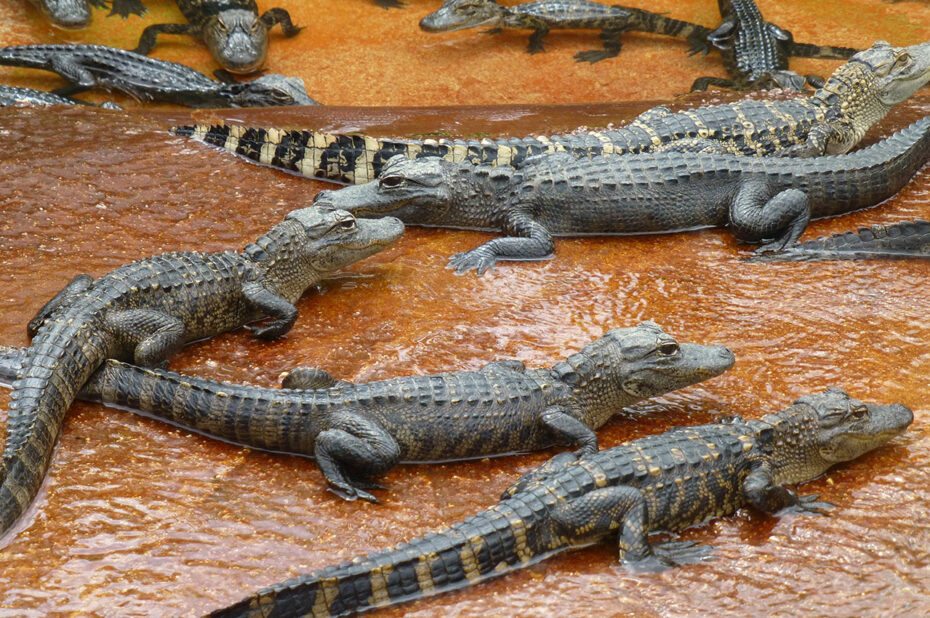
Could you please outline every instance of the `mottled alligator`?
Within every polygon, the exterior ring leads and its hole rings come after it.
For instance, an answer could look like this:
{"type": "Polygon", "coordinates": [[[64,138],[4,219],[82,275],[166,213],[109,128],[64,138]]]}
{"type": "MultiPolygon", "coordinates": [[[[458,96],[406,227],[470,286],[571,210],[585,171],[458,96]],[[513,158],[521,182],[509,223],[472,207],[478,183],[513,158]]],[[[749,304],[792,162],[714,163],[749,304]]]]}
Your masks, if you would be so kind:
{"type": "MultiPolygon", "coordinates": [[[[93,104],[73,98],[62,96],[49,92],[28,88],[0,85],[0,107],[17,106],[21,105],[40,106],[63,105],[73,106],[78,105],[93,106],[93,104]]],[[[112,102],[103,102],[99,107],[106,109],[123,109],[112,102]]]]}
{"type": "Polygon", "coordinates": [[[266,588],[229,607],[211,613],[214,618],[257,616],[341,616],[460,588],[539,562],[566,550],[615,538],[620,562],[634,569],[654,571],[705,559],[711,549],[679,541],[649,544],[648,535],[656,531],[676,531],[748,506],[771,515],[821,513],[833,507],[814,495],[800,496],[787,486],[812,480],[837,463],[853,460],[903,432],[914,418],[906,406],[868,404],[851,398],[841,390],[833,387],[825,392],[802,397],[786,410],[752,421],[737,417],[721,423],[678,428],[577,459],[559,457],[541,473],[531,473],[509,490],[498,504],[444,530],[266,588]]]}
{"type": "MultiPolygon", "coordinates": [[[[106,0],[30,0],[55,26],[67,29],[83,29],[90,25],[92,18],[91,7],[106,8],[110,3],[106,0]]],[[[119,14],[125,17],[132,13],[140,15],[145,14],[145,9],[138,0],[113,0],[111,14],[119,14]]]]}
{"type": "Polygon", "coordinates": [[[229,251],[209,254],[194,252],[172,253],[140,260],[117,269],[94,281],[89,275],[78,275],[30,321],[29,333],[34,336],[14,385],[6,425],[6,438],[0,466],[0,534],[8,530],[33,499],[45,475],[68,407],[84,383],[107,358],[133,359],[136,364],[155,367],[186,342],[222,333],[263,317],[270,320],[249,328],[261,339],[272,339],[287,333],[298,315],[294,303],[305,289],[330,272],[381,250],[402,235],[403,225],[395,219],[358,221],[346,211],[309,208],[295,211],[241,253],[229,251]]]}
{"type": "Polygon", "coordinates": [[[174,127],[171,132],[224,149],[250,160],[307,177],[325,179],[348,184],[361,184],[377,178],[389,158],[399,154],[411,157],[441,157],[451,161],[503,166],[514,165],[533,155],[564,151],[580,157],[665,150],[712,150],[734,154],[809,156],[844,153],[856,145],[870,127],[884,116],[891,107],[909,97],[930,80],[930,43],[898,48],[879,41],[872,48],[855,55],[848,63],[838,68],[826,84],[811,97],[782,101],[749,101],[702,107],[673,114],[665,107],[655,107],[620,129],[579,132],[548,137],[505,138],[494,140],[440,140],[380,139],[359,135],[280,129],[249,128],[235,125],[199,125],[174,127]]]}
{"type": "Polygon", "coordinates": [[[141,101],[160,101],[195,107],[250,107],[318,104],[307,96],[303,80],[269,73],[249,82],[227,83],[214,80],[182,64],[147,57],[131,51],[99,45],[78,45],[40,44],[0,48],[0,65],[17,66],[41,69],[58,73],[72,85],[55,90],[55,94],[68,95],[96,87],[123,92],[141,101]]]}
{"type": "MultiPolygon", "coordinates": [[[[612,330],[551,368],[528,370],[518,361],[493,361],[479,371],[403,377],[363,384],[336,382],[322,371],[303,368],[292,371],[283,382],[290,390],[266,389],[211,381],[109,361],[87,382],[80,397],[136,409],[205,433],[266,450],[314,456],[328,482],[342,497],[376,500],[365,488],[372,477],[387,471],[399,461],[430,462],[465,459],[538,450],[556,444],[572,444],[587,454],[597,451],[597,430],[624,407],[642,399],[656,396],[717,376],[733,366],[734,356],[726,347],[679,343],[655,324],[647,321],[635,327],[612,330]]],[[[19,363],[14,350],[6,349],[0,361],[0,377],[9,378],[19,363]]]]}
{"type": "Polygon", "coordinates": [[[719,9],[723,20],[720,26],[708,35],[708,40],[720,50],[729,79],[710,77],[700,77],[692,84],[692,90],[704,90],[710,85],[739,89],[750,88],[787,88],[802,91],[807,83],[819,88],[824,82],[823,78],[815,75],[802,76],[788,69],[788,58],[793,56],[835,59],[848,59],[860,50],[842,47],[813,45],[795,42],[791,33],[770,22],[765,22],[754,0],[718,0],[719,9]]]}
{"type": "Polygon", "coordinates": [[[930,222],[918,219],[889,225],[873,225],[869,227],[861,227],[855,232],[840,233],[793,245],[780,252],[768,252],[750,257],[746,261],[755,262],[808,261],[825,260],[874,259],[930,259],[930,222]]]}
{"type": "Polygon", "coordinates": [[[174,0],[189,24],[157,24],[146,26],[134,51],[147,55],[155,46],[159,34],[182,34],[202,38],[216,61],[225,69],[234,73],[250,73],[260,69],[266,58],[268,47],[268,32],[275,24],[280,24],[286,37],[295,36],[302,28],[293,25],[287,11],[280,8],[271,8],[260,16],[255,0],[174,0]]]}
{"type": "Polygon", "coordinates": [[[533,29],[526,52],[533,54],[544,51],[543,41],[551,29],[588,29],[599,30],[604,49],[580,52],[575,55],[576,60],[594,62],[619,55],[621,48],[620,35],[631,30],[685,38],[691,46],[691,54],[709,52],[707,40],[710,29],[691,23],[669,18],[654,12],[618,5],[613,6],[585,0],[542,0],[509,7],[502,6],[493,0],[445,0],[441,8],[420,20],[420,28],[428,32],[448,32],[477,27],[490,27],[489,33],[498,33],[504,28],[533,29]]]}
{"type": "Polygon", "coordinates": [[[838,215],[878,204],[898,192],[930,156],[930,115],[874,145],[847,155],[805,159],[666,152],[578,159],[566,153],[534,157],[518,168],[479,166],[436,158],[408,159],[400,155],[388,162],[377,181],[318,193],[315,203],[347,210],[361,216],[392,215],[412,225],[498,231],[508,235],[451,258],[448,265],[459,273],[475,268],[479,275],[500,260],[541,259],[553,254],[553,236],[660,233],[726,225],[739,240],[757,243],[768,241],[761,250],[781,250],[800,238],[810,219],[838,215]]]}

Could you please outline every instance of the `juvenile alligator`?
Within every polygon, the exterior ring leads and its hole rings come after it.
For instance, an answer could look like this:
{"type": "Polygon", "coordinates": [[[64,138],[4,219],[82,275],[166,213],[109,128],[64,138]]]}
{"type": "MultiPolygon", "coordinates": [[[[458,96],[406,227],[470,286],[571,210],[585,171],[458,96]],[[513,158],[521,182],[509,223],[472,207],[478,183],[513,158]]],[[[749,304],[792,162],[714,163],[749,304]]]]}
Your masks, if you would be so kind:
{"type": "Polygon", "coordinates": [[[502,6],[493,0],[445,0],[441,8],[420,20],[420,29],[429,32],[448,32],[477,27],[490,27],[489,33],[498,33],[504,28],[532,29],[527,52],[533,54],[544,51],[543,40],[552,29],[599,29],[604,49],[579,52],[574,56],[578,61],[595,62],[618,55],[621,49],[620,34],[629,31],[639,31],[685,38],[691,46],[691,54],[709,52],[707,39],[710,29],[691,23],[669,18],[656,13],[635,8],[617,5],[612,6],[586,0],[542,0],[509,7],[502,6]]]}
{"type": "MultiPolygon", "coordinates": [[[[92,21],[91,7],[106,8],[110,3],[106,0],[29,0],[56,26],[67,29],[82,29],[88,27],[92,21]]],[[[131,12],[140,15],[145,13],[144,7],[136,0],[112,0],[112,14],[119,14],[126,18],[131,12]]]]}
{"type": "Polygon", "coordinates": [[[311,105],[317,103],[308,97],[302,79],[267,74],[249,82],[223,83],[181,64],[147,57],[131,51],[99,45],[73,45],[41,44],[0,48],[0,65],[27,67],[56,72],[72,84],[56,90],[56,94],[69,95],[95,87],[100,87],[110,91],[121,91],[141,101],[159,101],[194,107],[252,107],[286,105],[311,105]]]}
{"type": "Polygon", "coordinates": [[[636,569],[653,571],[705,559],[711,549],[682,542],[649,543],[648,534],[657,531],[676,531],[748,506],[771,515],[822,513],[834,506],[813,495],[800,496],[787,486],[812,480],[837,463],[852,460],[876,448],[903,432],[914,418],[910,410],[901,404],[883,405],[863,403],[834,387],[824,392],[799,398],[790,408],[755,421],[733,418],[727,422],[674,429],[577,459],[544,466],[548,472],[527,475],[504,495],[498,504],[444,530],[266,588],[233,605],[211,613],[214,618],[257,616],[341,616],[376,607],[382,607],[467,586],[541,561],[563,551],[615,538],[621,563],[636,569]]]}
{"type": "Polygon", "coordinates": [[[435,158],[409,159],[400,156],[388,162],[377,181],[333,191],[320,191],[316,203],[344,209],[361,216],[392,215],[411,225],[499,231],[507,235],[451,258],[448,265],[459,273],[475,268],[479,275],[500,260],[541,259],[553,254],[553,236],[660,233],[726,225],[739,240],[758,243],[768,240],[761,250],[781,250],[800,238],[810,219],[837,215],[875,205],[897,193],[930,158],[930,115],[874,145],[850,154],[806,159],[667,152],[577,159],[566,153],[534,157],[518,168],[478,166],[435,158]]]}
{"type": "Polygon", "coordinates": [[[754,0],[718,0],[719,9],[723,20],[720,26],[708,35],[708,40],[720,50],[726,69],[731,78],[701,77],[693,83],[692,90],[704,90],[710,85],[739,89],[750,88],[786,88],[803,91],[806,82],[817,88],[824,84],[823,78],[815,75],[802,76],[788,69],[788,58],[793,56],[835,59],[848,59],[859,51],[853,48],[814,45],[794,42],[792,33],[764,20],[754,0]]]}
{"type": "Polygon", "coordinates": [[[579,132],[548,137],[504,138],[493,140],[441,140],[377,139],[368,136],[279,129],[248,128],[234,125],[191,125],[172,128],[173,133],[225,149],[253,161],[311,178],[321,178],[349,184],[361,184],[377,178],[387,161],[398,153],[409,157],[441,157],[451,161],[502,166],[516,165],[533,155],[567,151],[578,157],[663,150],[698,150],[754,155],[782,154],[796,156],[844,153],[856,145],[870,127],[884,116],[892,106],[904,100],[930,80],[930,43],[898,48],[879,41],[872,48],[855,55],[848,63],[838,68],[826,84],[811,97],[782,101],[744,101],[672,113],[664,106],[651,109],[620,129],[579,132]]]}
{"type": "MultiPolygon", "coordinates": [[[[0,85],[0,107],[23,105],[43,106],[58,105],[66,105],[71,106],[78,105],[93,106],[93,104],[73,98],[62,96],[49,92],[28,88],[0,85]]],[[[123,109],[112,102],[104,102],[98,106],[107,109],[123,109]]]]}
{"type": "Polygon", "coordinates": [[[29,333],[34,336],[15,381],[6,422],[6,438],[0,466],[0,535],[9,529],[34,498],[45,475],[68,407],[82,386],[107,358],[133,359],[136,364],[155,367],[186,342],[232,330],[259,318],[268,317],[270,321],[250,328],[258,338],[273,339],[287,333],[298,315],[293,304],[305,290],[327,273],[379,251],[398,238],[404,227],[395,219],[359,221],[342,210],[297,209],[241,253],[229,251],[209,254],[194,252],[171,253],[140,260],[117,269],[94,281],[89,275],[79,275],[41,310],[30,324],[29,333]]]}
{"type": "Polygon", "coordinates": [[[260,69],[266,58],[268,47],[268,31],[280,22],[285,37],[295,36],[302,28],[293,25],[287,10],[273,7],[260,16],[255,0],[174,0],[189,24],[156,24],[145,27],[135,51],[141,54],[148,54],[155,46],[159,34],[182,34],[201,38],[209,49],[211,54],[224,69],[234,73],[250,73],[260,69]]]}
{"type": "Polygon", "coordinates": [[[869,227],[860,227],[857,231],[840,233],[793,245],[780,252],[770,252],[752,256],[746,261],[755,262],[809,261],[821,260],[870,259],[930,259],[930,221],[918,220],[886,225],[873,225],[869,227]]]}
{"type": "MultiPolygon", "coordinates": [[[[478,371],[403,377],[363,384],[336,382],[321,370],[295,369],[284,379],[289,391],[222,383],[109,361],[90,378],[79,397],[132,408],[211,435],[258,448],[315,457],[330,486],[343,498],[377,500],[365,488],[372,477],[386,472],[400,461],[436,462],[533,451],[557,444],[572,444],[585,453],[597,451],[596,431],[625,406],[717,376],[733,366],[734,356],[727,347],[679,343],[654,323],[646,322],[632,328],[614,329],[553,367],[529,370],[519,361],[494,361],[478,371]]],[[[9,378],[19,364],[15,349],[1,350],[0,377],[9,378]]]]}

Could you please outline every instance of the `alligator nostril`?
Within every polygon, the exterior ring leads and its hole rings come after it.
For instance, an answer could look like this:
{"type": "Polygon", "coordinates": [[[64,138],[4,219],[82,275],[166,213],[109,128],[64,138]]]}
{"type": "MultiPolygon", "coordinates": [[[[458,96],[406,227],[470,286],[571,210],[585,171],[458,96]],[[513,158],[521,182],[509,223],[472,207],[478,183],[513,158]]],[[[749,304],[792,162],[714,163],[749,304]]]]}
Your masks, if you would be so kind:
{"type": "Polygon", "coordinates": [[[322,190],[315,196],[313,202],[314,204],[321,200],[325,198],[325,196],[329,194],[331,192],[328,190],[322,190]]]}

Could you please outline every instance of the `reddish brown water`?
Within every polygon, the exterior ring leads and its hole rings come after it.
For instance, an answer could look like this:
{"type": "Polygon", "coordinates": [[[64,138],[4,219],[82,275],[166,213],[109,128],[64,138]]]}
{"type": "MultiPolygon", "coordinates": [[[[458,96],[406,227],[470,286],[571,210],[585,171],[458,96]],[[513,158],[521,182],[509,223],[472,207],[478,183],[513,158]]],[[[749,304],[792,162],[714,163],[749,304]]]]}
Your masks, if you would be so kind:
{"type": "MultiPolygon", "coordinates": [[[[283,341],[261,344],[240,331],[189,347],[171,361],[172,370],[269,386],[291,365],[316,365],[351,381],[477,367],[494,358],[518,358],[533,366],[550,365],[610,328],[654,319],[682,341],[728,344],[738,356],[736,368],[713,381],[638,406],[599,433],[603,447],[684,424],[711,422],[720,412],[756,417],[782,408],[799,395],[839,384],[861,399],[908,404],[917,412],[911,431],[877,452],[804,487],[838,505],[829,517],[768,518],[747,511],[688,531],[682,537],[715,546],[714,561],[653,574],[631,574],[617,564],[613,547],[603,545],[560,556],[498,580],[387,611],[385,615],[705,615],[709,614],[922,615],[930,613],[930,485],[928,264],[921,262],[851,262],[757,265],[737,261],[747,251],[722,230],[642,238],[559,239],[553,261],[503,264],[483,277],[455,275],[443,268],[448,256],[486,241],[488,234],[412,228],[398,244],[325,283],[301,300],[299,322],[283,341]]],[[[490,505],[501,490],[552,453],[434,466],[401,466],[384,477],[383,505],[342,502],[329,492],[312,460],[253,452],[120,411],[79,403],[71,409],[46,487],[0,554],[0,615],[196,615],[236,600],[257,588],[440,528],[490,505]]],[[[24,324],[45,301],[78,271],[98,275],[136,258],[170,250],[240,248],[326,185],[250,165],[164,133],[171,123],[192,119],[186,112],[0,110],[0,344],[26,345],[24,324]]],[[[278,63],[299,41],[329,55],[310,72],[335,89],[326,101],[372,105],[639,98],[628,67],[643,66],[639,40],[629,40],[620,60],[576,69],[581,77],[597,72],[600,90],[576,79],[569,52],[593,46],[591,37],[553,35],[548,55],[523,56],[524,34],[492,39],[464,33],[425,39],[409,25],[439,2],[412,2],[408,11],[374,12],[367,0],[319,1],[295,11],[310,28],[297,39],[273,41],[271,69],[289,72],[278,63]],[[518,77],[539,80],[540,96],[513,89],[498,69],[474,69],[501,57],[521,62],[518,77]],[[389,87],[369,68],[344,69],[359,47],[372,50],[370,61],[398,79],[389,87]],[[418,48],[428,71],[407,56],[407,70],[384,51],[392,46],[405,53],[418,48]],[[359,42],[328,21],[340,11],[357,27],[359,42]],[[391,39],[403,20],[409,33],[391,39]]],[[[195,117],[403,134],[445,131],[453,134],[546,132],[623,120],[649,104],[402,110],[348,109],[200,112],[195,117]]],[[[794,29],[798,39],[856,45],[860,29],[907,45],[929,36],[923,3],[821,2],[810,13],[763,4],[766,16],[794,29]],[[854,5],[862,16],[855,27],[834,22],[823,36],[822,15],[854,5]]],[[[813,224],[806,238],[876,222],[929,217],[930,173],[925,169],[902,193],[879,208],[813,224]]],[[[14,43],[53,35],[89,39],[95,33],[61,34],[31,21],[19,26],[5,18],[32,15],[29,6],[5,3],[0,10],[14,43]]],[[[672,96],[714,60],[695,60],[700,71],[674,58],[682,75],[643,86],[644,96],[672,96]]],[[[930,112],[930,97],[919,97],[893,114],[871,140],[930,112]]],[[[173,43],[161,57],[193,57],[205,71],[211,65],[194,43],[173,43]]],[[[650,38],[644,44],[666,68],[670,48],[650,38]]],[[[688,8],[713,22],[712,5],[688,8]]],[[[99,18],[94,28],[116,27],[99,18]]]]}

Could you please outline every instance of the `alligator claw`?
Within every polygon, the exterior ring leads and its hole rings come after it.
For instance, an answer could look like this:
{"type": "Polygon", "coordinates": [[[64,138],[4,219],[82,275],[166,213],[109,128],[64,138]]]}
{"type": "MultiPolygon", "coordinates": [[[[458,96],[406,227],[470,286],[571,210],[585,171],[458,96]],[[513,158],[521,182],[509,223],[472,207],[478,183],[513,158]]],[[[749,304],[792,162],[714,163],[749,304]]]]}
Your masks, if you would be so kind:
{"type": "Polygon", "coordinates": [[[834,509],[836,505],[823,501],[818,501],[819,493],[799,497],[797,504],[786,507],[777,513],[779,516],[787,514],[810,515],[826,515],[828,511],[834,509]]]}
{"type": "Polygon", "coordinates": [[[606,50],[588,50],[577,52],[574,56],[576,62],[588,62],[592,64],[617,55],[617,52],[613,52],[606,50]]]}
{"type": "Polygon", "coordinates": [[[479,276],[496,264],[497,259],[494,255],[482,250],[484,247],[479,247],[470,251],[458,253],[451,257],[447,265],[447,269],[454,269],[457,274],[461,274],[474,268],[479,276]]]}
{"type": "Polygon", "coordinates": [[[335,484],[331,483],[328,489],[346,501],[353,501],[359,498],[377,504],[381,504],[380,500],[374,495],[363,489],[344,483],[335,484]]]}
{"type": "Polygon", "coordinates": [[[282,335],[280,324],[273,322],[264,326],[257,326],[247,325],[246,328],[256,337],[261,339],[270,340],[275,339],[282,335]]]}
{"type": "Polygon", "coordinates": [[[668,541],[652,544],[651,548],[654,554],[662,561],[672,566],[678,566],[712,560],[712,556],[713,548],[708,545],[703,545],[693,541],[668,541]]]}

